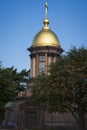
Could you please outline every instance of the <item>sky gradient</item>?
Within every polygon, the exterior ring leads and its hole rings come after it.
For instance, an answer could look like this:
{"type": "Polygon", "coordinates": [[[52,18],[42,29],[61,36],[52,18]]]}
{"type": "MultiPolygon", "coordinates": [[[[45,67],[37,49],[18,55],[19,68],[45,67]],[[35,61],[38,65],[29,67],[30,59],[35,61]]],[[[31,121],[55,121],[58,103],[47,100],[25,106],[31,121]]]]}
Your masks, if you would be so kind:
{"type": "MultiPolygon", "coordinates": [[[[9,67],[14,66],[15,69],[16,67],[19,72],[23,69],[29,70],[28,69],[30,68],[30,64],[29,53],[26,49],[32,45],[32,43],[33,39],[38,31],[43,27],[43,20],[45,16],[45,7],[44,7],[46,0],[0,0],[0,61],[2,61],[3,68],[4,67],[9,67]]],[[[50,21],[49,25],[52,31],[54,31],[58,37],[62,48],[66,51],[65,52],[69,50],[72,46],[76,46],[78,48],[82,46],[83,46],[87,47],[87,0],[48,0],[49,9],[48,12],[48,17],[50,21]]]]}

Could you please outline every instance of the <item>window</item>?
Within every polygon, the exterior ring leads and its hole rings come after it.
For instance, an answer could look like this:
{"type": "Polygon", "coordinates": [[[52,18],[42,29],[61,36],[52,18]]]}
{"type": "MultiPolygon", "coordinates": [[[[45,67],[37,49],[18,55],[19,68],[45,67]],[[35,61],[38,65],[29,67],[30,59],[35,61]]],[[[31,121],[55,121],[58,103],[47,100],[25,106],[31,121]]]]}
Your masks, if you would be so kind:
{"type": "Polygon", "coordinates": [[[41,62],[45,62],[45,55],[39,55],[39,61],[41,62]]]}
{"type": "Polygon", "coordinates": [[[45,73],[45,54],[41,54],[40,56],[39,54],[39,74],[45,73]]]}

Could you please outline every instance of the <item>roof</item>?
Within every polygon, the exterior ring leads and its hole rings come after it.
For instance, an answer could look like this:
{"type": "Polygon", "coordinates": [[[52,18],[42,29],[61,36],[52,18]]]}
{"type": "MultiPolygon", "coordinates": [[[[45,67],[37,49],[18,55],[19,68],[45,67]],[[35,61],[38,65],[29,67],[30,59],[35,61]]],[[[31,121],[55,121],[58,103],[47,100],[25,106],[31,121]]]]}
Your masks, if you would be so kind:
{"type": "Polygon", "coordinates": [[[36,35],[33,40],[32,47],[41,46],[49,46],[60,47],[59,39],[57,37],[55,33],[49,28],[48,29],[42,28],[36,35]]]}
{"type": "Polygon", "coordinates": [[[8,108],[10,108],[14,106],[15,105],[14,102],[9,102],[3,107],[8,108]]]}

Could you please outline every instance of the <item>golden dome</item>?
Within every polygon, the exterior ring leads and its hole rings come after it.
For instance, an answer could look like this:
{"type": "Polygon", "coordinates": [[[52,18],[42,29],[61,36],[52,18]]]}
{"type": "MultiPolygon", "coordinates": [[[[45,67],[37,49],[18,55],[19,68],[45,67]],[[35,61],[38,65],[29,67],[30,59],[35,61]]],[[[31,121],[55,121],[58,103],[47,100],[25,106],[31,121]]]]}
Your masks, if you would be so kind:
{"type": "Polygon", "coordinates": [[[46,25],[48,21],[49,24],[49,22],[46,18],[44,21],[45,26],[37,33],[33,40],[32,46],[34,47],[39,46],[52,46],[59,47],[60,45],[59,41],[55,33],[46,25]],[[46,23],[45,24],[45,22],[46,22],[46,23]]]}
{"type": "Polygon", "coordinates": [[[60,45],[59,41],[55,33],[49,28],[48,23],[49,25],[48,12],[48,6],[47,1],[45,7],[46,9],[45,14],[45,18],[43,22],[44,23],[44,27],[38,32],[34,38],[32,43],[32,47],[43,46],[50,46],[59,47],[60,45]]]}

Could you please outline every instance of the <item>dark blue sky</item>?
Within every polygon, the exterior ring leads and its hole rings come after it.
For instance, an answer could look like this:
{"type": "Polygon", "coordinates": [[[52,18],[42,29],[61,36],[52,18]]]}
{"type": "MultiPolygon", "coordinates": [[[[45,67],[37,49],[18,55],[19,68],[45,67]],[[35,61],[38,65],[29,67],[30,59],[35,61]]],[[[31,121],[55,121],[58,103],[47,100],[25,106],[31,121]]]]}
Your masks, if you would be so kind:
{"type": "MultiPolygon", "coordinates": [[[[2,61],[2,65],[5,67],[9,67],[13,66],[18,69],[18,71],[22,70],[23,69],[27,69],[27,71],[30,67],[29,52],[28,54],[27,48],[31,46],[32,42],[33,39],[35,35],[43,26],[43,21],[45,13],[45,9],[44,6],[46,1],[44,0],[0,0],[0,61],[2,61]]],[[[67,51],[73,46],[79,47],[83,46],[87,47],[87,0],[48,0],[49,9],[48,14],[48,15],[50,22],[50,28],[55,32],[59,39],[62,48],[66,51],[67,51]]]]}

